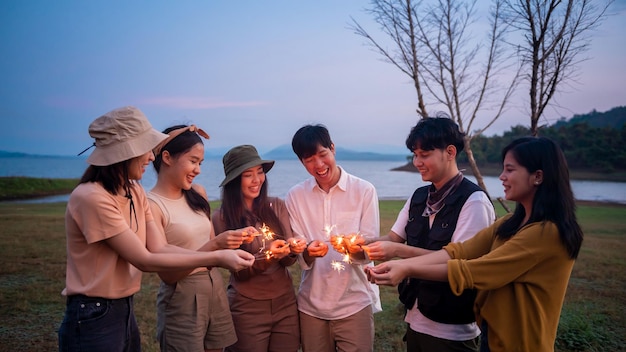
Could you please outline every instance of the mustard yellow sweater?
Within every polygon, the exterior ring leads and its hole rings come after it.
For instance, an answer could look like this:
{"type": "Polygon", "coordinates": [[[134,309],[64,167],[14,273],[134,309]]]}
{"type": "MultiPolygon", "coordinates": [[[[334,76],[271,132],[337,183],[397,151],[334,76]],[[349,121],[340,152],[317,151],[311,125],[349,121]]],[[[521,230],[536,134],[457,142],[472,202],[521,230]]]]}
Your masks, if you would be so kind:
{"type": "Polygon", "coordinates": [[[474,308],[479,326],[485,319],[488,323],[488,337],[490,350],[494,352],[501,351],[553,351],[560,314],[566,290],[574,263],[561,243],[556,225],[550,222],[534,223],[524,226],[512,237],[505,241],[495,238],[495,231],[510,214],[481,231],[474,237],[462,243],[451,243],[444,248],[453,259],[448,262],[448,278],[452,291],[459,295],[465,289],[474,288],[478,290],[474,308]]]}

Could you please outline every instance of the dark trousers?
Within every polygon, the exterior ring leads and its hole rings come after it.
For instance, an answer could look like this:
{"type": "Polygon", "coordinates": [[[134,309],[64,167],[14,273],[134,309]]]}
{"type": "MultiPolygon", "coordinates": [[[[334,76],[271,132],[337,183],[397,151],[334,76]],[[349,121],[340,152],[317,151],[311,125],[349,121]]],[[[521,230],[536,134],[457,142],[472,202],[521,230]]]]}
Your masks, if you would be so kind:
{"type": "Polygon", "coordinates": [[[141,345],[139,332],[133,310],[133,296],[117,299],[109,299],[93,297],[89,297],[82,295],[72,295],[67,298],[65,315],[58,332],[59,352],[80,351],[91,351],[130,352],[141,351],[141,345]]]}
{"type": "Polygon", "coordinates": [[[465,341],[455,341],[443,339],[414,331],[407,326],[406,340],[407,352],[432,352],[436,351],[438,352],[445,351],[450,352],[454,351],[463,352],[479,352],[479,337],[465,341]]]}

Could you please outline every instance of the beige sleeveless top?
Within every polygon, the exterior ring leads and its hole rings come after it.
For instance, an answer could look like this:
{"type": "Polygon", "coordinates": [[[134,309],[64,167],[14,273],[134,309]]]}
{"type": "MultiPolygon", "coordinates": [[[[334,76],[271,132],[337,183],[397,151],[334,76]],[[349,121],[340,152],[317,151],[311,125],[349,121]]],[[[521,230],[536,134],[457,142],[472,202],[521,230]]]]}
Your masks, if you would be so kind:
{"type": "MultiPolygon", "coordinates": [[[[168,243],[180,247],[192,250],[197,250],[203,245],[211,239],[211,234],[212,224],[208,216],[201,212],[197,212],[191,209],[182,195],[179,199],[169,199],[152,192],[148,192],[148,199],[156,204],[162,211],[165,221],[164,229],[166,238],[168,243]]],[[[193,273],[200,271],[207,268],[196,268],[193,273]]]]}

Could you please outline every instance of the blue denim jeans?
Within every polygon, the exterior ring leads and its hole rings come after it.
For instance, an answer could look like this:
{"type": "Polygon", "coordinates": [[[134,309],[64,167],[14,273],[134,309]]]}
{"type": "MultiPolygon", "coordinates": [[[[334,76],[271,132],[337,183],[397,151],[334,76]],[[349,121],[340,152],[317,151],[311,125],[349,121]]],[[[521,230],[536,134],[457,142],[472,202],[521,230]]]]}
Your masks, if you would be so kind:
{"type": "Polygon", "coordinates": [[[60,352],[79,351],[95,351],[128,352],[141,351],[140,337],[133,310],[133,296],[119,299],[109,299],[93,297],[89,297],[82,295],[72,295],[67,298],[66,312],[58,333],[60,352]]]}
{"type": "Polygon", "coordinates": [[[487,333],[488,328],[488,324],[486,320],[483,320],[482,324],[481,325],[481,337],[480,352],[490,352],[490,350],[488,344],[488,331],[487,333]]]}

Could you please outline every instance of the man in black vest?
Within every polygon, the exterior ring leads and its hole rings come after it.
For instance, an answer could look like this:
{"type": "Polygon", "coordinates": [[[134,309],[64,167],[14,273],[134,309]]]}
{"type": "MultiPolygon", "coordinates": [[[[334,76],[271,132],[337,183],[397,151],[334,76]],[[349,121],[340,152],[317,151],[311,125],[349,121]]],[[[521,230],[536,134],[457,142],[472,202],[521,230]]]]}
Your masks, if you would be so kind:
{"type": "MultiPolygon", "coordinates": [[[[422,180],[431,184],[418,188],[405,204],[390,232],[375,242],[369,243],[364,249],[372,260],[388,260],[395,257],[406,258],[422,255],[440,249],[450,242],[460,242],[472,237],[480,230],[489,225],[496,219],[492,202],[478,186],[465,178],[458,168],[456,158],[464,148],[464,134],[460,132],[456,123],[448,118],[423,118],[412,129],[406,141],[406,146],[413,154],[413,164],[421,174],[422,180]]],[[[406,336],[407,351],[478,351],[480,330],[476,324],[473,311],[474,291],[466,291],[460,296],[455,296],[447,283],[409,278],[399,285],[400,300],[405,304],[407,311],[404,319],[408,324],[406,336]]]]}

